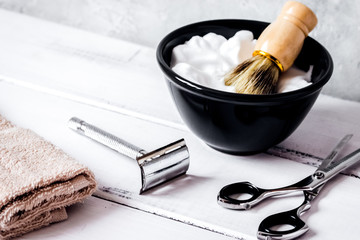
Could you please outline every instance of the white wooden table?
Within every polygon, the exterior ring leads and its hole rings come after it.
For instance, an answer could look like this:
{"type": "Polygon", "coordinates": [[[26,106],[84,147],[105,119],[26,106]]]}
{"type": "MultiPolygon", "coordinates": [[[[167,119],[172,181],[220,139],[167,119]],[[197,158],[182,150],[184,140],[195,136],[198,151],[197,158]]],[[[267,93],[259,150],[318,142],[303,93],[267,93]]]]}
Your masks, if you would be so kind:
{"type": "MultiPolygon", "coordinates": [[[[247,180],[266,188],[281,186],[292,183],[312,173],[320,162],[343,135],[353,132],[354,136],[344,153],[346,154],[360,146],[360,103],[352,102],[321,95],[303,123],[287,140],[265,153],[246,157],[226,155],[208,147],[189,131],[180,118],[172,101],[155,58],[155,49],[105,37],[36,19],[22,15],[0,10],[0,114],[19,126],[31,129],[63,149],[69,154],[93,170],[100,186],[97,193],[101,198],[92,196],[83,203],[70,207],[68,220],[25,235],[20,239],[115,239],[119,238],[130,239],[254,239],[260,221],[268,215],[295,207],[303,201],[301,195],[268,201],[260,206],[249,211],[231,211],[217,205],[216,196],[221,187],[232,182],[247,180]],[[74,115],[148,150],[154,149],[181,138],[185,138],[191,157],[191,164],[187,175],[139,196],[140,173],[136,163],[68,129],[67,122],[74,115]]],[[[310,209],[303,217],[311,229],[302,239],[354,239],[360,235],[359,205],[360,193],[360,166],[357,165],[328,183],[310,209]]]]}

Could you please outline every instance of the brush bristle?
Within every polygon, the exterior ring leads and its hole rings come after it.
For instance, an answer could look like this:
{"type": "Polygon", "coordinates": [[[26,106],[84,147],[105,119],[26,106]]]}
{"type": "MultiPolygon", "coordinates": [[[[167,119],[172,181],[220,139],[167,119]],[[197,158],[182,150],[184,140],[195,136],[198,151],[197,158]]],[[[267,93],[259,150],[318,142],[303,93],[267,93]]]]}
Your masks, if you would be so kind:
{"type": "Polygon", "coordinates": [[[225,84],[229,86],[231,85],[235,87],[235,91],[238,93],[251,94],[272,94],[276,92],[277,88],[277,83],[279,78],[280,72],[279,68],[269,59],[262,56],[257,55],[240,64],[233,70],[226,75],[225,76],[225,84]]]}

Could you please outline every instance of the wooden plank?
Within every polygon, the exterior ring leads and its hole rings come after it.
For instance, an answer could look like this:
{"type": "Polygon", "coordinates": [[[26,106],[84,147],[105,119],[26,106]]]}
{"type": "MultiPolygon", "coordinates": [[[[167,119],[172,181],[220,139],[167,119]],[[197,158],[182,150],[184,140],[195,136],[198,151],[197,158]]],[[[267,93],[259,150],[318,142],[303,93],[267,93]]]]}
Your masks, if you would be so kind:
{"type": "Polygon", "coordinates": [[[17,239],[49,239],[63,240],[71,239],[75,240],[88,239],[148,239],[150,235],[152,239],[176,239],[180,240],[187,239],[209,239],[213,240],[224,239],[229,239],[231,238],[209,231],[205,231],[197,227],[184,224],[154,215],[145,213],[141,211],[124,206],[99,199],[94,197],[90,197],[82,204],[77,204],[68,208],[68,214],[69,218],[63,222],[51,225],[23,236],[17,239]]]}
{"type": "Polygon", "coordinates": [[[23,15],[16,14],[0,9],[1,44],[0,49],[3,55],[0,59],[1,70],[0,79],[41,91],[50,92],[73,100],[82,102],[113,111],[134,115],[154,121],[160,122],[164,121],[169,124],[181,122],[173,105],[172,101],[162,101],[169,98],[169,94],[166,88],[164,80],[155,60],[155,50],[119,40],[113,39],[44,21],[23,15]],[[149,103],[147,99],[153,99],[149,103]]]}
{"type": "Polygon", "coordinates": [[[214,155],[214,151],[203,145],[189,132],[180,130],[107,111],[55,97],[5,83],[0,83],[0,104],[1,114],[20,126],[31,129],[60,147],[80,161],[90,167],[94,171],[101,188],[117,190],[123,195],[118,199],[113,199],[120,203],[152,213],[224,234],[249,239],[246,233],[240,233],[237,227],[233,230],[222,226],[225,222],[215,215],[221,216],[224,210],[216,204],[216,194],[220,187],[217,179],[221,179],[221,175],[215,174],[218,168],[217,159],[214,155]],[[148,194],[140,196],[138,192],[140,188],[140,173],[136,163],[68,129],[66,123],[73,116],[77,116],[103,128],[128,141],[147,149],[151,150],[175,140],[184,137],[188,144],[192,158],[191,167],[187,176],[171,182],[162,188],[153,190],[148,194]],[[201,157],[201,149],[209,151],[205,158],[201,157]],[[211,220],[206,212],[208,204],[210,206],[211,220]],[[214,176],[209,176],[209,171],[213,172],[214,176]],[[208,185],[207,189],[201,186],[208,185]],[[211,166],[204,168],[205,164],[211,166]],[[191,183],[191,188],[186,186],[191,183]],[[218,183],[214,187],[212,183],[218,183]]]}
{"type": "MultiPolygon", "coordinates": [[[[246,239],[252,239],[255,235],[258,224],[266,216],[281,210],[290,209],[300,204],[303,198],[299,197],[271,200],[250,211],[233,211],[221,208],[216,202],[216,196],[221,187],[235,181],[250,181],[261,187],[275,187],[289,184],[300,179],[313,171],[313,167],[266,154],[261,154],[248,157],[240,157],[223,154],[211,149],[202,143],[190,132],[107,111],[38,92],[2,82],[0,86],[0,105],[1,113],[16,124],[31,129],[60,147],[93,170],[101,187],[111,194],[104,197],[144,211],[193,225],[229,236],[246,239]],[[144,195],[138,195],[137,191],[140,184],[140,175],[135,163],[67,129],[66,122],[71,116],[77,116],[95,124],[129,141],[146,149],[154,149],[176,139],[184,137],[189,147],[191,158],[191,165],[187,175],[160,188],[155,189],[144,195]]],[[[338,226],[331,229],[353,229],[343,234],[347,239],[359,234],[357,226],[356,216],[360,214],[356,201],[360,196],[359,180],[355,178],[342,176],[327,185],[324,196],[326,200],[320,197],[317,201],[322,209],[315,208],[309,211],[309,222],[315,214],[315,219],[327,219],[330,212],[335,212],[336,219],[347,218],[349,222],[334,221],[338,226]],[[346,196],[346,205],[337,208],[340,196],[346,196]]],[[[313,239],[330,239],[334,231],[312,222],[313,239]]]]}

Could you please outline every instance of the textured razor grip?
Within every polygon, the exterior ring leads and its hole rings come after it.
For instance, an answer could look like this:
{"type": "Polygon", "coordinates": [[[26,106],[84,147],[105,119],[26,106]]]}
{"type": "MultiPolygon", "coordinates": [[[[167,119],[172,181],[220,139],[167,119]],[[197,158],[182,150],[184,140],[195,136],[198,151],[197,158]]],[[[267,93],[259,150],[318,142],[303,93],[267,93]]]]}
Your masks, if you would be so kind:
{"type": "Polygon", "coordinates": [[[126,156],[136,160],[137,157],[142,156],[145,152],[144,150],[133,145],[97,127],[87,123],[80,119],[74,117],[69,120],[68,126],[80,134],[88,137],[114,150],[126,156]]]}

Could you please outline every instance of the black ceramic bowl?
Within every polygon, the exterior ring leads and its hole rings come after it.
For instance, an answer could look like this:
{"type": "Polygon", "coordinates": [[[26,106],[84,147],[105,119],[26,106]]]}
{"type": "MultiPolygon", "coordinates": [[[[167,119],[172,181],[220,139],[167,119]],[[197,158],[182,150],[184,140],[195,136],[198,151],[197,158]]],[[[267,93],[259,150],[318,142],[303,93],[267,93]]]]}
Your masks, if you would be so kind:
{"type": "Polygon", "coordinates": [[[248,20],[212,20],[193,24],[177,29],[166,36],[160,43],[157,49],[157,60],[164,74],[178,110],[183,120],[195,134],[211,147],[226,153],[246,155],[261,152],[279,143],[288,137],[299,125],[306,116],[316,100],[322,88],[330,78],[333,70],[333,63],[330,55],[325,48],[312,38],[306,38],[302,51],[294,63],[298,68],[307,71],[310,65],[314,65],[311,79],[313,84],[295,91],[270,95],[253,95],[224,92],[205,87],[192,82],[178,75],[169,68],[171,59],[172,49],[176,46],[183,43],[196,35],[202,36],[210,32],[216,33],[228,38],[232,37],[238,30],[251,30],[257,39],[268,23],[248,20]]]}

